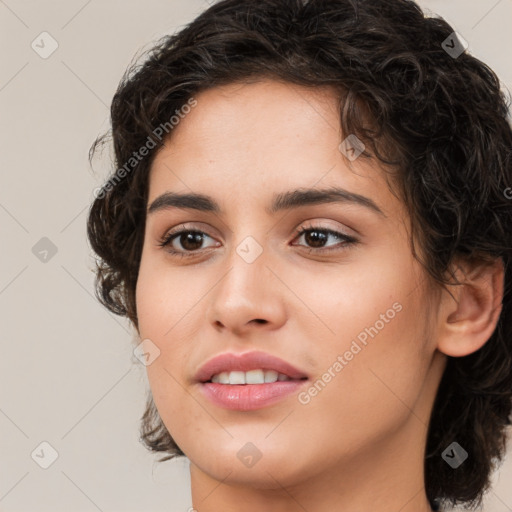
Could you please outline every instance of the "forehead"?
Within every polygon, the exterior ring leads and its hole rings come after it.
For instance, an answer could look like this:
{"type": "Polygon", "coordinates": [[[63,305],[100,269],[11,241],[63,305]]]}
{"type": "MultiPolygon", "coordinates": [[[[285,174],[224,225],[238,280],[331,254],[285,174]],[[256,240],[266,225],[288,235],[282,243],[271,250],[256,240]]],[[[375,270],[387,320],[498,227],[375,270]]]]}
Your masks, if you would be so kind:
{"type": "Polygon", "coordinates": [[[333,88],[323,87],[308,88],[271,80],[263,80],[255,83],[245,84],[236,83],[210,89],[195,96],[197,103],[172,130],[165,144],[153,161],[150,178],[150,199],[167,190],[211,193],[214,189],[220,198],[229,197],[231,201],[246,200],[255,196],[264,196],[295,188],[313,188],[340,187],[372,197],[376,203],[381,203],[383,212],[390,209],[389,202],[394,200],[385,181],[384,174],[376,160],[360,157],[350,163],[338,148],[347,135],[341,134],[339,98],[333,88]]]}

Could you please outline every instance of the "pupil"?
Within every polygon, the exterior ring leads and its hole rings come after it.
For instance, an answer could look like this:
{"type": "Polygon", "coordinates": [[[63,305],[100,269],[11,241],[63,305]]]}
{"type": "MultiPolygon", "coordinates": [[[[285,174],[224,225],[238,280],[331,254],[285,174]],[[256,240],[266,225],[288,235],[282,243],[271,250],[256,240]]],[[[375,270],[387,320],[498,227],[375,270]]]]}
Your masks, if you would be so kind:
{"type": "Polygon", "coordinates": [[[325,241],[327,234],[319,231],[311,231],[305,234],[307,243],[308,243],[314,247],[321,247],[325,241]]]}
{"type": "Polygon", "coordinates": [[[203,238],[201,234],[197,232],[191,232],[181,235],[180,240],[183,247],[188,250],[194,250],[200,248],[202,242],[202,238],[203,238]],[[194,241],[197,244],[194,247],[194,241]],[[188,244],[191,243],[191,246],[188,244]]]}

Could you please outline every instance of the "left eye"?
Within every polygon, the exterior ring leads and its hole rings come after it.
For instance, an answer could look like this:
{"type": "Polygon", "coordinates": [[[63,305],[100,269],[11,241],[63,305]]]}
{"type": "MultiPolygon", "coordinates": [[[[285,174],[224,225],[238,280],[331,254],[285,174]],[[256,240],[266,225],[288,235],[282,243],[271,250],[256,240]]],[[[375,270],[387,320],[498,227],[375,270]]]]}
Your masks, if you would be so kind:
{"type": "Polygon", "coordinates": [[[312,228],[303,229],[297,234],[299,239],[304,236],[305,239],[307,239],[309,244],[314,244],[314,245],[309,252],[315,251],[317,249],[323,252],[339,249],[357,242],[355,238],[345,234],[333,230],[317,227],[319,228],[311,227],[312,228]],[[329,237],[331,237],[339,240],[340,242],[336,248],[330,248],[322,250],[318,248],[318,245],[324,247],[324,243],[327,241],[329,237]]]}

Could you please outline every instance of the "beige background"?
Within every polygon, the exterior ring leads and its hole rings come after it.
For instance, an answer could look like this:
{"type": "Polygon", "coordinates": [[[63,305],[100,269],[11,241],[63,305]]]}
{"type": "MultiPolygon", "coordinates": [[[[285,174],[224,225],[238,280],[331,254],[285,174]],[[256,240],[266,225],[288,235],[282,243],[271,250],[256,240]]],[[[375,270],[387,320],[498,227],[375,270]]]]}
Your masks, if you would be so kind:
{"type": "MultiPolygon", "coordinates": [[[[91,172],[86,155],[94,138],[109,127],[109,104],[121,75],[136,53],[158,37],[184,25],[209,5],[203,0],[147,0],[143,1],[99,0],[38,1],[0,0],[0,30],[2,58],[0,69],[1,149],[0,221],[2,237],[0,280],[1,339],[3,356],[0,360],[0,511],[16,511],[185,511],[191,506],[187,459],[161,464],[138,443],[139,418],[143,411],[146,383],[144,368],[132,354],[131,332],[127,322],[106,312],[93,297],[92,261],[85,234],[86,213],[95,187],[101,184],[109,165],[107,155],[91,172]],[[45,60],[30,47],[33,40],[45,30],[58,42],[58,49],[45,60]],[[38,242],[46,236],[58,252],[48,252],[43,263],[31,248],[48,249],[48,241],[38,242]],[[36,464],[50,461],[51,450],[39,444],[46,440],[59,455],[47,470],[36,464]]],[[[489,64],[497,72],[506,87],[512,90],[512,68],[510,64],[512,0],[423,0],[419,4],[442,15],[466,38],[471,52],[489,64]]],[[[498,473],[484,509],[489,512],[512,511],[512,453],[498,473]]]]}

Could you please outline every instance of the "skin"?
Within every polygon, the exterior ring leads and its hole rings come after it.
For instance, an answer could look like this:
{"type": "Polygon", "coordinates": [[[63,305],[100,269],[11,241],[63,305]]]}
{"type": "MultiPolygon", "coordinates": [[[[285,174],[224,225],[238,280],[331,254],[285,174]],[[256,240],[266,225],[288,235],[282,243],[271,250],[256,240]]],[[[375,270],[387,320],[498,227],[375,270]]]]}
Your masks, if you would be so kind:
{"type": "MultiPolygon", "coordinates": [[[[218,201],[223,214],[170,207],[148,214],[136,294],[140,337],[156,344],[161,353],[147,368],[153,398],[166,427],[189,460],[193,507],[200,512],[244,510],[249,511],[381,511],[422,512],[431,510],[425,494],[423,464],[428,421],[447,355],[462,356],[480,348],[493,332],[500,311],[503,271],[499,265],[475,270],[471,286],[454,287],[450,294],[430,288],[424,271],[412,255],[409,242],[410,218],[402,202],[390,192],[383,171],[375,160],[361,157],[350,163],[337,147],[345,137],[340,133],[337,97],[331,89],[309,89],[269,80],[248,84],[231,84],[197,94],[197,105],[174,129],[164,148],[158,153],[151,167],[148,206],[164,192],[203,193],[218,201]],[[374,325],[397,302],[402,308],[339,372],[305,405],[294,393],[272,406],[245,412],[226,410],[206,400],[193,377],[199,366],[218,353],[262,350],[286,360],[311,376],[303,391],[324,375],[364,329],[374,325]],[[266,211],[275,194],[298,188],[323,188],[337,186],[371,199],[385,215],[354,203],[313,204],[271,214],[266,211]],[[187,228],[206,233],[202,243],[192,244],[194,256],[181,259],[157,244],[160,239],[184,222],[187,228]],[[310,234],[296,236],[299,227],[331,229],[357,238],[357,243],[346,245],[332,234],[318,245],[310,234]],[[235,250],[248,235],[261,245],[262,254],[249,264],[235,250]],[[236,455],[247,442],[254,443],[262,457],[253,467],[246,467],[236,455]]],[[[173,249],[186,254],[187,240],[176,236],[173,249]]]]}

